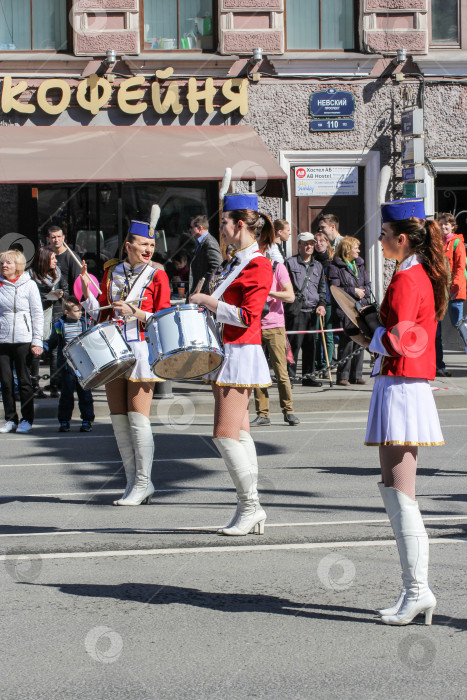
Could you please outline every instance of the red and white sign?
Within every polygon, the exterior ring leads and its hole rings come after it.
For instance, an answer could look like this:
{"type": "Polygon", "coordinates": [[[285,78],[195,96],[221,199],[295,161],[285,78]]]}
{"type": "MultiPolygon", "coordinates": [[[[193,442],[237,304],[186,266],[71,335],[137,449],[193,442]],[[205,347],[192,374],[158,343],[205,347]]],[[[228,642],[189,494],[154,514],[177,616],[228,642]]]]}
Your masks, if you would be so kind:
{"type": "Polygon", "coordinates": [[[296,177],[300,179],[304,179],[306,176],[306,170],[303,168],[297,168],[296,171],[296,177]]]}

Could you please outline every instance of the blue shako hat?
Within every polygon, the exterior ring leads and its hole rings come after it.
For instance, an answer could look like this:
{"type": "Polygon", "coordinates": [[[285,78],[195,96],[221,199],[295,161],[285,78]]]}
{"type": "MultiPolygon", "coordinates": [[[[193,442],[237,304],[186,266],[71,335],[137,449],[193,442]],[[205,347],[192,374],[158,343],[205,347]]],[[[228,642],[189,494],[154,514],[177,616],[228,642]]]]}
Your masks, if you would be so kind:
{"type": "Polygon", "coordinates": [[[404,199],[387,202],[381,205],[381,214],[383,223],[390,223],[409,219],[413,217],[421,219],[425,219],[426,217],[423,199],[419,198],[420,199],[404,199]]]}
{"type": "Polygon", "coordinates": [[[129,228],[128,233],[140,236],[151,239],[154,239],[155,235],[154,229],[150,227],[150,223],[132,220],[129,228]]]}
{"type": "Polygon", "coordinates": [[[234,211],[232,210],[249,209],[258,212],[258,195],[251,193],[239,193],[237,194],[229,194],[224,197],[223,204],[223,212],[234,211]]]}

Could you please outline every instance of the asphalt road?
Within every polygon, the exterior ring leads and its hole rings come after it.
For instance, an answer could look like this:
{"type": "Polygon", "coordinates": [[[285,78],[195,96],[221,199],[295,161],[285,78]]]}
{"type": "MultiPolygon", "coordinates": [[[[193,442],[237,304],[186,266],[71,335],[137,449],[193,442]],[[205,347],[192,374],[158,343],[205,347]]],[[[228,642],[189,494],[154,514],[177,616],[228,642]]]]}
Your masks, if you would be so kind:
{"type": "Polygon", "coordinates": [[[378,468],[377,448],[362,447],[367,412],[347,410],[302,414],[301,426],[289,427],[275,414],[272,426],[254,430],[260,461],[260,490],[268,518],[264,537],[221,538],[214,531],[232,517],[234,498],[231,482],[210,439],[211,417],[187,410],[183,416],[170,415],[152,424],[157,442],[153,478],[157,491],[150,507],[115,508],[108,504],[123,488],[120,464],[109,421],[99,419],[92,434],[57,434],[55,420],[37,421],[33,435],[1,435],[2,516],[1,552],[3,670],[0,685],[2,699],[191,698],[280,698],[465,698],[465,634],[467,623],[465,595],[466,509],[465,482],[465,409],[440,410],[447,445],[420,451],[418,497],[431,540],[431,582],[439,601],[432,626],[386,627],[374,615],[375,608],[395,602],[400,582],[397,552],[377,488],[378,468]]]}

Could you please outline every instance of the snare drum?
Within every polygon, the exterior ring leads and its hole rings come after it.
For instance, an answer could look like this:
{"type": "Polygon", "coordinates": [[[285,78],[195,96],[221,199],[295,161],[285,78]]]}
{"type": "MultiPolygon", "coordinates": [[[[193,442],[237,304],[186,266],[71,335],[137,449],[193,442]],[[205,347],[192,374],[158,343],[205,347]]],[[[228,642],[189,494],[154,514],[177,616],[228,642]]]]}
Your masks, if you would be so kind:
{"type": "Polygon", "coordinates": [[[206,310],[195,304],[188,304],[162,310],[151,317],[146,325],[151,358],[151,369],[158,376],[165,379],[191,379],[200,377],[217,369],[225,358],[221,342],[218,336],[216,325],[211,316],[206,310]]]}
{"type": "Polygon", "coordinates": [[[135,364],[136,359],[130,346],[125,340],[118,325],[106,322],[98,325],[78,336],[64,347],[63,353],[68,363],[75,373],[79,382],[83,389],[93,389],[105,384],[122,375],[135,364]]]}

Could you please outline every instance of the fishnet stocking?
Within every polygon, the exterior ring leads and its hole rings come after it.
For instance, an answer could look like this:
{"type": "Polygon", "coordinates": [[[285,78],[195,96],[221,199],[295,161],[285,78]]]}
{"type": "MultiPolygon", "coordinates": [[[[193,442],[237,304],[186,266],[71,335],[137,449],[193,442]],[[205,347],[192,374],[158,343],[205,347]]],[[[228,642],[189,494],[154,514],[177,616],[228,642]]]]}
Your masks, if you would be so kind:
{"type": "Polygon", "coordinates": [[[137,412],[149,418],[150,414],[151,402],[154,391],[154,382],[133,382],[123,378],[118,378],[105,385],[107,399],[111,415],[119,414],[122,415],[131,412],[137,412]]]}
{"type": "Polygon", "coordinates": [[[212,388],[215,400],[214,426],[213,437],[223,437],[232,438],[238,441],[240,429],[250,433],[249,426],[248,406],[252,389],[247,387],[243,388],[219,386],[213,383],[212,388]]]}
{"type": "Polygon", "coordinates": [[[389,445],[379,447],[380,462],[383,482],[386,487],[392,487],[404,493],[415,501],[415,480],[417,468],[418,446],[389,445]]]}

